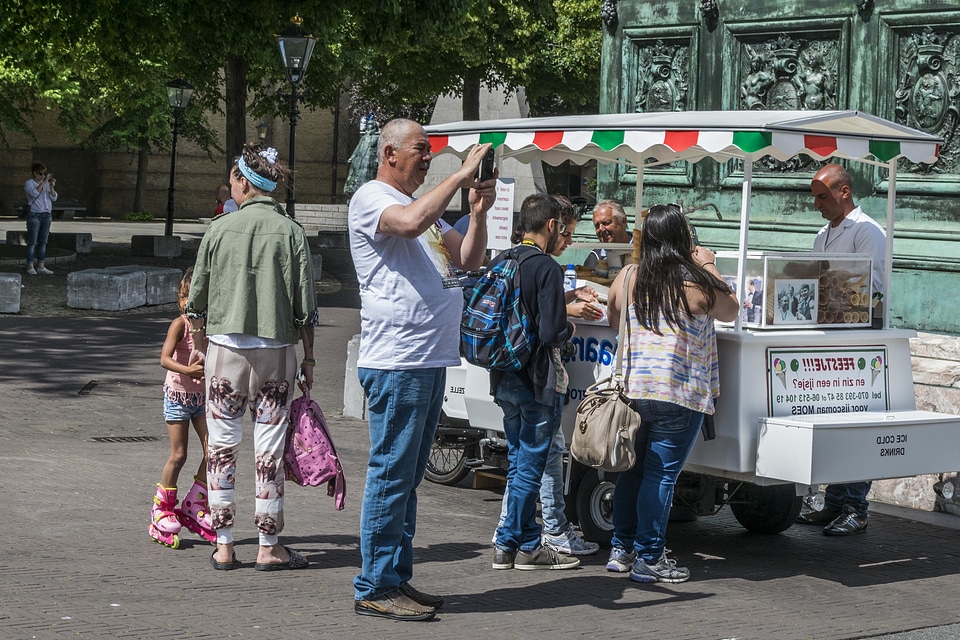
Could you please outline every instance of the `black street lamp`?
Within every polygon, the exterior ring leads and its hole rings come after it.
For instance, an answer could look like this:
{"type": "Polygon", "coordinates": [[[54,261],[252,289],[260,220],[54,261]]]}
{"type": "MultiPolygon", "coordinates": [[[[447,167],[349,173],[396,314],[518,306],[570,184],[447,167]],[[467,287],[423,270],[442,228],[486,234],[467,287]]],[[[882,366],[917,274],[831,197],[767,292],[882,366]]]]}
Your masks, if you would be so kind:
{"type": "Polygon", "coordinates": [[[290,177],[288,184],[287,202],[286,211],[291,218],[295,217],[295,141],[297,117],[299,113],[297,106],[298,101],[303,101],[303,95],[298,93],[298,86],[305,75],[310,58],[317,41],[303,30],[301,26],[303,19],[298,14],[291,18],[291,24],[280,34],[276,36],[285,69],[292,87],[289,97],[291,105],[290,113],[289,160],[290,177]]]}
{"type": "Polygon", "coordinates": [[[167,213],[164,236],[173,236],[174,200],[176,163],[178,132],[179,121],[191,98],[195,88],[181,78],[168,83],[166,87],[168,102],[173,111],[172,148],[167,213]]]}
{"type": "Polygon", "coordinates": [[[262,146],[266,145],[267,140],[269,133],[270,126],[265,119],[261,119],[261,120],[256,126],[257,135],[259,144],[262,146]]]}

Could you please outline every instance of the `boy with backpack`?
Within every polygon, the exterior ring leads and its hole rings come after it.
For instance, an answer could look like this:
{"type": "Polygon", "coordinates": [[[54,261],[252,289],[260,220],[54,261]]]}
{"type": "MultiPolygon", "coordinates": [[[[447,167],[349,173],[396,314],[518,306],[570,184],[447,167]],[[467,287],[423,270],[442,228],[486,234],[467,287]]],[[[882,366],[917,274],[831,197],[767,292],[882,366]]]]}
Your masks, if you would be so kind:
{"type": "MultiPolygon", "coordinates": [[[[576,557],[564,556],[541,544],[541,527],[536,521],[536,503],[550,445],[560,424],[559,418],[567,382],[557,349],[573,335],[574,325],[567,321],[562,267],[550,256],[565,229],[560,218],[562,209],[554,198],[545,194],[534,194],[525,199],[519,212],[519,226],[523,234],[521,245],[503,252],[490,263],[488,271],[495,272],[499,264],[509,260],[515,261],[517,273],[513,285],[519,285],[519,309],[510,325],[523,324],[529,329],[524,332],[505,327],[505,333],[524,334],[525,349],[513,346],[513,357],[506,357],[500,368],[490,368],[491,393],[504,413],[504,431],[508,446],[510,465],[507,476],[510,488],[506,520],[496,531],[493,569],[573,569],[581,563],[576,557]]],[[[466,358],[470,361],[469,349],[464,348],[466,358]]],[[[464,318],[466,324],[471,312],[467,311],[464,318]]],[[[515,287],[507,287],[509,294],[515,287]]]]}

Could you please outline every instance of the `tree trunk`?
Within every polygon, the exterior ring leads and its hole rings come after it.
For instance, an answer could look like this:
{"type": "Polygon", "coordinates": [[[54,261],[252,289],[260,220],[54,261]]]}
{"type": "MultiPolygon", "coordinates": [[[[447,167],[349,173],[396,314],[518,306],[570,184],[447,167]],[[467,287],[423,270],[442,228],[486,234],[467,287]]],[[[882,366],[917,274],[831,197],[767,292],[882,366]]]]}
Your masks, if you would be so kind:
{"type": "Polygon", "coordinates": [[[142,213],[144,209],[143,203],[147,181],[148,167],[148,161],[150,152],[150,148],[149,144],[142,144],[138,150],[137,175],[134,193],[133,213],[142,213]]]}
{"type": "Polygon", "coordinates": [[[481,84],[479,78],[469,73],[464,77],[464,82],[462,102],[462,116],[464,121],[475,121],[480,120],[480,100],[481,84]]]}
{"type": "MultiPolygon", "coordinates": [[[[475,121],[480,120],[480,98],[481,84],[478,77],[469,72],[464,77],[463,91],[462,96],[462,118],[466,121],[475,121]]],[[[461,191],[461,213],[465,215],[469,213],[469,191],[465,189],[461,191]]]]}
{"type": "Polygon", "coordinates": [[[224,174],[225,182],[228,181],[229,172],[235,158],[239,156],[246,141],[246,110],[247,88],[246,80],[248,65],[244,59],[232,54],[228,54],[225,62],[226,134],[225,146],[226,154],[226,165],[224,174]]]}

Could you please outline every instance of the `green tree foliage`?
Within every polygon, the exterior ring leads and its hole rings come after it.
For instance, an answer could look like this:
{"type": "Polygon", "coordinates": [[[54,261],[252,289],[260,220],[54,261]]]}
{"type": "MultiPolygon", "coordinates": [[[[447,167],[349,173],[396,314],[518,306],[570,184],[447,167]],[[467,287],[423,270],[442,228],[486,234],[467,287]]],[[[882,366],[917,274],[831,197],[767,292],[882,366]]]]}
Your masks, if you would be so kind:
{"type": "Polygon", "coordinates": [[[586,113],[597,113],[599,108],[602,25],[598,0],[553,0],[555,23],[546,28],[546,36],[539,51],[534,54],[523,72],[523,83],[532,114],[540,116],[586,113]]]}
{"type": "MultiPolygon", "coordinates": [[[[29,114],[36,109],[56,106],[60,123],[73,138],[86,145],[138,152],[144,160],[149,152],[170,149],[170,116],[163,85],[181,76],[197,88],[179,132],[208,151],[223,148],[206,120],[207,113],[227,115],[227,158],[235,156],[246,137],[247,107],[254,118],[267,114],[285,116],[289,111],[288,84],[274,36],[287,26],[291,14],[271,0],[222,0],[198,3],[194,0],[59,0],[1,0],[0,5],[0,37],[6,46],[0,56],[0,137],[7,131],[29,132],[29,114]]],[[[578,110],[597,103],[600,25],[597,0],[329,0],[292,4],[303,18],[303,27],[318,40],[303,86],[306,111],[334,106],[348,85],[383,107],[431,103],[438,94],[468,94],[472,106],[482,85],[513,90],[524,85],[534,104],[578,110]]]]}

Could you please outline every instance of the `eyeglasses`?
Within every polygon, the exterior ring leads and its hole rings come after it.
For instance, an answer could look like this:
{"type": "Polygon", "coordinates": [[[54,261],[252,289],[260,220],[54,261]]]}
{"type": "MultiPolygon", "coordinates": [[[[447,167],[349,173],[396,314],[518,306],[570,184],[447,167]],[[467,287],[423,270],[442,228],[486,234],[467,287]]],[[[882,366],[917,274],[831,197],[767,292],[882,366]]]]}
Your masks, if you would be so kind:
{"type": "Polygon", "coordinates": [[[559,222],[559,234],[565,237],[569,237],[565,235],[566,230],[566,226],[561,222],[560,224],[559,222]]]}

